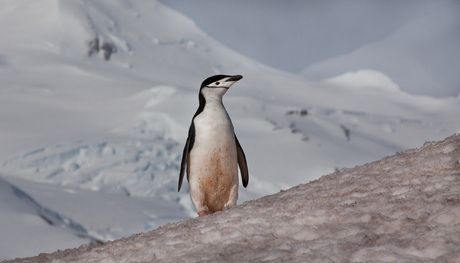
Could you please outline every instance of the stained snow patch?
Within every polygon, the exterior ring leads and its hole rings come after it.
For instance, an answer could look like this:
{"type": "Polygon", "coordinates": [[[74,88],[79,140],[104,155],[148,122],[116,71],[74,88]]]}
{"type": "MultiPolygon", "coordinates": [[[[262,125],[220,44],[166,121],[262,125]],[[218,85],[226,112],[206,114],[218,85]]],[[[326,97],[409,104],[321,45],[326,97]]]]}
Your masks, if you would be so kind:
{"type": "Polygon", "coordinates": [[[83,246],[77,249],[61,251],[32,258],[15,260],[10,262],[135,262],[153,261],[164,262],[250,262],[273,261],[316,262],[374,262],[378,261],[431,262],[460,262],[460,230],[460,135],[454,135],[440,142],[426,144],[421,148],[411,150],[368,164],[330,174],[310,183],[297,186],[286,191],[245,203],[231,209],[203,217],[166,225],[152,231],[135,235],[99,246],[83,246]]]}

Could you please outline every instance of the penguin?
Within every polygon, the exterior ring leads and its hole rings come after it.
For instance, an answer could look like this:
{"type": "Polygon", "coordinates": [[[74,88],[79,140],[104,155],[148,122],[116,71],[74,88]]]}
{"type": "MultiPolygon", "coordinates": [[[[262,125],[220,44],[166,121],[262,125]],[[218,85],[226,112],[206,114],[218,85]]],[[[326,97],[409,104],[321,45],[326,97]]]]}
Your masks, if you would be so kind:
{"type": "Polygon", "coordinates": [[[186,170],[191,198],[199,217],[219,211],[236,204],[238,196],[238,165],[240,170],[243,186],[247,187],[249,179],[248,167],[244,152],[235,134],[232,122],[222,102],[223,96],[234,83],[243,78],[241,75],[215,75],[204,80],[199,91],[199,106],[192,119],[184,149],[181,162],[178,186],[178,191],[180,191],[184,175],[186,170]]]}

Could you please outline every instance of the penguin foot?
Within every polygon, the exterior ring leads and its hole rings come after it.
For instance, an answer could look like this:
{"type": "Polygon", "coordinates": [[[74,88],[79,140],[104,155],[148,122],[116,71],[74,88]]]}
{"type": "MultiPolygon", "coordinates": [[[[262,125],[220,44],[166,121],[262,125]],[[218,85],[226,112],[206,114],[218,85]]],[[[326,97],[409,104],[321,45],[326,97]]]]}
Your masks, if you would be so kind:
{"type": "Polygon", "coordinates": [[[208,214],[208,211],[207,210],[203,210],[203,211],[198,212],[199,217],[204,216],[208,214]]]}
{"type": "Polygon", "coordinates": [[[204,216],[210,214],[208,206],[199,206],[199,209],[195,210],[198,212],[199,217],[204,216]]]}

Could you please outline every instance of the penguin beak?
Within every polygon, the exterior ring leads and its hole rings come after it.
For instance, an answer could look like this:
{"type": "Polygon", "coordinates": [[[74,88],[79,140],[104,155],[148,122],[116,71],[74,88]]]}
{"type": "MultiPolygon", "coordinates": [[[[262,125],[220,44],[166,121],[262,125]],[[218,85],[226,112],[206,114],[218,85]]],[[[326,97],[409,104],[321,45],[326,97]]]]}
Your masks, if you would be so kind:
{"type": "Polygon", "coordinates": [[[239,75],[234,75],[236,76],[231,76],[230,78],[225,81],[226,82],[235,82],[243,78],[243,76],[239,75]]]}

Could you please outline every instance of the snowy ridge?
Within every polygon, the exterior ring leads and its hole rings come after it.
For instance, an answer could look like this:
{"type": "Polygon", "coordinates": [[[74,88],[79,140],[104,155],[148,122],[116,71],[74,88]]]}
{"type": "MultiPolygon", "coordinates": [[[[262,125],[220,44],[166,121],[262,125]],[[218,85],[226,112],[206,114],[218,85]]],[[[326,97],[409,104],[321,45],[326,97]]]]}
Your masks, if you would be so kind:
{"type": "Polygon", "coordinates": [[[460,190],[460,135],[454,135],[442,141],[426,143],[423,147],[403,152],[372,163],[343,170],[323,177],[316,181],[252,201],[225,211],[164,226],[150,232],[135,235],[99,246],[83,246],[77,249],[67,250],[8,262],[101,262],[144,262],[148,261],[169,262],[193,262],[240,261],[251,262],[274,261],[306,262],[372,262],[382,260],[391,262],[400,261],[423,262],[458,262],[460,256],[458,249],[460,242],[460,200],[458,194],[460,190]]]}

